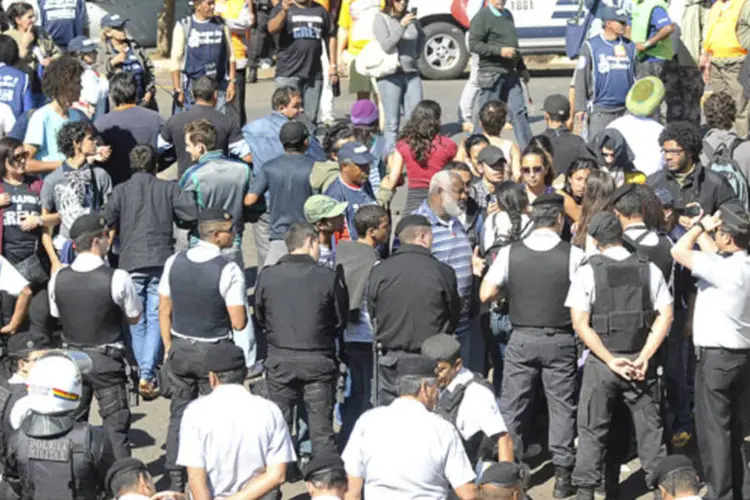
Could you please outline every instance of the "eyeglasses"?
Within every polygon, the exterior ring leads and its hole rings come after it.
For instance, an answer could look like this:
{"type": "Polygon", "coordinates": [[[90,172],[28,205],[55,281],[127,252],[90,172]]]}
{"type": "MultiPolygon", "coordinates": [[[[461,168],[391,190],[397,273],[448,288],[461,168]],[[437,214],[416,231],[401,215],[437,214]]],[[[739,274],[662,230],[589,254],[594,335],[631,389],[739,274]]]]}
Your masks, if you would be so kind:
{"type": "Polygon", "coordinates": [[[521,170],[522,175],[531,175],[532,173],[537,175],[542,173],[545,167],[541,166],[535,166],[533,167],[522,167],[521,170]]]}
{"type": "Polygon", "coordinates": [[[666,156],[667,155],[679,155],[683,153],[685,149],[677,148],[675,149],[662,149],[662,153],[666,156]]]}

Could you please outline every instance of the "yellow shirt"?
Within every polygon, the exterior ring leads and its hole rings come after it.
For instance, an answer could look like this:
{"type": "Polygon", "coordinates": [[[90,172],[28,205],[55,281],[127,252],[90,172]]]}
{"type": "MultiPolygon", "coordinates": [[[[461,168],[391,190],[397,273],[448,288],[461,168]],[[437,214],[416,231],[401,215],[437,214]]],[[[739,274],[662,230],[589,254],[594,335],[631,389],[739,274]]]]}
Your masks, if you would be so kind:
{"type": "Polygon", "coordinates": [[[737,28],[740,16],[745,0],[717,0],[712,6],[708,16],[704,46],[706,52],[719,59],[741,57],[747,54],[747,50],[742,46],[737,35],[737,28]]]}
{"type": "Polygon", "coordinates": [[[247,5],[246,0],[216,0],[215,12],[219,16],[223,18],[231,32],[231,44],[234,57],[237,62],[238,69],[244,68],[247,63],[246,33],[252,23],[252,15],[247,5]]]}
{"type": "Polygon", "coordinates": [[[330,13],[330,1],[328,0],[315,0],[319,5],[323,6],[326,10],[326,11],[330,13]]]}
{"type": "Polygon", "coordinates": [[[348,36],[347,51],[353,56],[358,55],[361,51],[370,41],[374,40],[373,27],[375,15],[384,7],[384,0],[342,0],[339,16],[338,25],[339,27],[348,31],[348,36]]]}

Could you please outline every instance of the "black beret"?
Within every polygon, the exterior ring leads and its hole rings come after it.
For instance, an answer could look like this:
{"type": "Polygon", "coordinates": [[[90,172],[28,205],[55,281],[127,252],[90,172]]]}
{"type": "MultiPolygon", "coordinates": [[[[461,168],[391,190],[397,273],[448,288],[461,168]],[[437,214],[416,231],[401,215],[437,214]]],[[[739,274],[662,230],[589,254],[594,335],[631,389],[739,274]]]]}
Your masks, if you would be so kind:
{"type": "Polygon", "coordinates": [[[620,199],[629,194],[635,192],[636,185],[631,183],[626,183],[621,186],[613,193],[612,200],[612,204],[617,203],[620,199]]]}
{"type": "Polygon", "coordinates": [[[399,222],[396,227],[396,235],[398,236],[401,232],[410,227],[431,227],[429,220],[425,217],[421,215],[410,214],[403,217],[399,222]]]}
{"type": "Polygon", "coordinates": [[[750,219],[746,210],[738,200],[733,199],[720,206],[721,219],[722,223],[730,227],[739,232],[750,232],[750,219]]]}
{"type": "Polygon", "coordinates": [[[222,342],[212,346],[208,349],[204,358],[204,369],[215,372],[226,372],[246,367],[246,362],[243,350],[231,342],[222,342]]]}
{"type": "Polygon", "coordinates": [[[589,224],[588,233],[592,238],[597,239],[607,237],[607,239],[611,239],[622,236],[622,228],[618,219],[614,213],[606,211],[595,213],[589,224]]]}
{"type": "MultiPolygon", "coordinates": [[[[136,469],[146,469],[146,465],[140,460],[130,457],[126,457],[116,460],[110,467],[105,478],[105,487],[107,491],[111,491],[111,484],[116,475],[136,469]]],[[[112,491],[111,493],[116,496],[119,492],[112,491]]]]}
{"type": "Polygon", "coordinates": [[[437,365],[436,360],[428,356],[413,354],[407,354],[399,358],[397,364],[397,377],[405,377],[409,376],[418,377],[431,378],[435,376],[435,369],[437,365]]]}
{"type": "Polygon", "coordinates": [[[200,212],[199,217],[199,223],[229,222],[233,221],[232,220],[232,215],[228,212],[222,208],[218,207],[211,207],[213,208],[208,208],[200,212]]]}
{"type": "Polygon", "coordinates": [[[522,466],[514,462],[497,462],[488,467],[482,474],[479,481],[479,485],[490,484],[505,487],[513,487],[519,485],[523,479],[524,471],[522,466]]]}
{"type": "Polygon", "coordinates": [[[314,454],[304,469],[303,474],[303,479],[307,482],[311,477],[317,473],[329,470],[344,470],[344,463],[338,454],[332,453],[328,453],[314,454]]]}
{"type": "Polygon", "coordinates": [[[45,349],[49,348],[51,345],[51,340],[47,335],[41,332],[36,332],[30,331],[15,334],[8,337],[7,344],[7,350],[9,355],[18,356],[24,355],[31,351],[45,349]]]}
{"type": "Polygon", "coordinates": [[[556,205],[562,208],[564,205],[564,197],[557,193],[547,193],[539,195],[531,204],[533,207],[545,205],[556,205]]]}
{"type": "Polygon", "coordinates": [[[663,483],[666,478],[672,473],[684,470],[691,470],[695,472],[694,466],[691,460],[685,455],[670,455],[661,460],[653,471],[653,486],[655,487],[663,483]]]}
{"type": "Polygon", "coordinates": [[[460,357],[461,344],[451,335],[441,334],[434,335],[425,340],[421,346],[421,354],[437,361],[448,361],[456,358],[456,356],[460,357]]]}
{"type": "Polygon", "coordinates": [[[75,240],[85,234],[96,233],[101,233],[107,228],[106,221],[103,215],[93,213],[80,215],[72,224],[69,231],[69,235],[72,240],[75,240]]]}

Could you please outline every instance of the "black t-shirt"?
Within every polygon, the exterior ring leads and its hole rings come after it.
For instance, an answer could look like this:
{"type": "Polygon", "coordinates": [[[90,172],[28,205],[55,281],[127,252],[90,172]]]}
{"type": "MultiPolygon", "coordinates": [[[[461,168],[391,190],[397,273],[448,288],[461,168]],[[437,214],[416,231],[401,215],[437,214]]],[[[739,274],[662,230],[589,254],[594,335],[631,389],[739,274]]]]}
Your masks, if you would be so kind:
{"type": "MultiPolygon", "coordinates": [[[[284,25],[279,35],[279,51],[277,60],[276,77],[283,77],[322,78],[321,58],[323,49],[321,41],[332,35],[332,24],[325,8],[313,2],[309,7],[301,7],[293,5],[288,9],[284,25]]],[[[283,9],[280,1],[271,14],[272,19],[283,9]]]]}
{"type": "Polygon", "coordinates": [[[176,151],[179,177],[194,163],[186,149],[184,129],[187,124],[196,120],[207,119],[215,126],[217,134],[217,142],[216,149],[228,154],[230,145],[243,139],[238,118],[224,114],[212,107],[199,105],[195,105],[192,109],[175,115],[165,123],[161,133],[163,140],[173,145],[176,151]]]}
{"type": "Polygon", "coordinates": [[[573,134],[565,127],[561,127],[556,129],[549,128],[541,133],[549,138],[553,147],[553,162],[556,175],[562,174],[566,175],[574,162],[579,158],[582,147],[586,144],[580,136],[573,134]]]}
{"type": "Polygon", "coordinates": [[[11,204],[4,209],[3,218],[3,244],[2,253],[5,258],[13,264],[19,263],[29,257],[36,251],[40,238],[40,229],[28,232],[23,231],[20,226],[23,219],[28,216],[37,216],[41,214],[41,203],[39,195],[32,193],[28,184],[16,186],[3,181],[3,192],[11,194],[11,204]]]}

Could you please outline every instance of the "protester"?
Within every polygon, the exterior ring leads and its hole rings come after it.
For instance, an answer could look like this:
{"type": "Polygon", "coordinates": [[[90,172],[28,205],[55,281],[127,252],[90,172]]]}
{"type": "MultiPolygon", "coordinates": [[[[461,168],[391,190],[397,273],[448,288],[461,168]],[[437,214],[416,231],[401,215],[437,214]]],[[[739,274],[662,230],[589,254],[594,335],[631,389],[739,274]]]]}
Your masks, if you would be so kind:
{"type": "Polygon", "coordinates": [[[470,136],[464,141],[463,146],[457,154],[456,161],[464,161],[470,168],[473,176],[479,178],[482,176],[477,161],[478,154],[486,147],[490,145],[489,139],[484,134],[475,134],[470,136]]]}
{"type": "Polygon", "coordinates": [[[528,199],[532,203],[539,195],[553,193],[554,189],[551,186],[555,175],[550,158],[543,149],[533,146],[529,146],[522,154],[520,174],[528,199]]]}
{"type": "Polygon", "coordinates": [[[350,115],[350,119],[352,126],[355,139],[369,148],[370,153],[374,158],[370,166],[370,172],[369,179],[373,192],[377,193],[380,186],[381,180],[385,172],[385,165],[384,160],[386,153],[386,148],[385,139],[381,132],[379,125],[380,116],[376,104],[368,99],[364,99],[356,102],[352,107],[350,115]]]}
{"type": "Polygon", "coordinates": [[[635,156],[624,136],[615,128],[606,128],[590,138],[588,146],[588,155],[596,160],[599,168],[611,175],[618,187],[626,183],[644,183],[646,179],[644,173],[637,171],[634,164],[635,156]]]}
{"type": "Polygon", "coordinates": [[[230,30],[232,51],[234,56],[236,65],[235,82],[236,98],[231,100],[227,109],[239,122],[241,127],[247,123],[246,110],[246,73],[248,62],[247,35],[254,20],[249,4],[246,0],[217,0],[215,8],[215,12],[230,30]]]}
{"type": "Polygon", "coordinates": [[[274,6],[271,0],[253,0],[249,4],[254,22],[252,26],[249,43],[249,70],[247,83],[252,84],[257,83],[258,79],[258,69],[262,64],[262,68],[271,67],[274,61],[269,57],[273,51],[271,45],[274,49],[278,47],[278,36],[272,35],[268,32],[268,22],[270,18],[270,13],[274,6]]]}
{"type": "Polygon", "coordinates": [[[325,195],[311,195],[305,202],[303,209],[306,221],[314,226],[318,234],[318,239],[320,246],[318,261],[319,265],[332,269],[336,269],[336,253],[338,246],[335,236],[344,230],[345,223],[345,214],[349,204],[345,202],[338,202],[334,199],[325,195]]]}
{"type": "Polygon", "coordinates": [[[737,112],[737,107],[735,102],[727,92],[715,92],[706,99],[703,106],[708,129],[703,138],[703,150],[701,154],[701,163],[705,166],[710,166],[716,156],[724,155],[736,161],[737,165],[745,180],[750,179],[750,143],[745,138],[739,137],[734,128],[734,124],[737,112]],[[709,147],[713,151],[708,151],[709,147]]]}
{"type": "Polygon", "coordinates": [[[16,119],[33,108],[33,101],[31,93],[30,78],[25,72],[18,68],[20,60],[19,51],[17,44],[12,38],[6,35],[0,35],[0,78],[2,78],[2,83],[0,95],[0,102],[9,105],[16,119]]]}
{"type": "Polygon", "coordinates": [[[559,94],[555,94],[546,98],[544,102],[544,116],[547,127],[542,134],[548,137],[552,143],[554,152],[553,157],[553,165],[555,172],[559,175],[568,175],[571,167],[577,159],[585,141],[577,135],[573,134],[566,126],[571,117],[571,106],[568,98],[559,94]]]}
{"type": "Polygon", "coordinates": [[[565,212],[571,224],[577,223],[581,220],[582,212],[582,206],[588,178],[591,173],[597,169],[596,163],[592,160],[583,158],[579,158],[571,165],[566,174],[564,186],[560,192],[565,196],[565,212]]]}
{"type": "Polygon", "coordinates": [[[491,145],[495,146],[501,149],[508,163],[509,170],[506,175],[510,178],[511,174],[514,179],[518,178],[520,174],[521,150],[519,146],[508,140],[501,137],[504,128],[507,122],[508,107],[504,102],[497,100],[492,100],[485,103],[479,111],[479,122],[482,128],[483,135],[489,140],[491,145]]]}
{"type": "Polygon", "coordinates": [[[94,121],[105,114],[108,110],[109,104],[108,100],[109,86],[107,78],[95,71],[94,66],[97,62],[99,46],[93,41],[85,37],[77,37],[69,41],[68,53],[79,60],[84,69],[81,79],[82,88],[79,100],[72,106],[84,113],[90,120],[94,121]]]}
{"type": "Polygon", "coordinates": [[[702,48],[702,30],[705,26],[705,4],[683,1],[669,2],[668,15],[676,27],[672,34],[676,66],[664,75],[665,79],[667,110],[667,123],[678,121],[687,121],[693,123],[699,123],[701,119],[701,102],[704,92],[705,83],[698,65],[702,48]]]}
{"type": "Polygon", "coordinates": [[[358,100],[370,99],[370,94],[375,90],[371,79],[360,74],[356,71],[355,60],[364,47],[374,39],[374,21],[380,9],[381,0],[342,0],[339,10],[337,41],[337,60],[339,64],[339,73],[343,76],[349,76],[349,94],[356,94],[358,100]]]}
{"type": "MultiPolygon", "coordinates": [[[[484,224],[487,216],[483,212],[479,204],[470,193],[463,213],[457,216],[467,234],[472,248],[480,247],[484,230],[484,224]]],[[[473,176],[471,170],[466,164],[455,161],[448,164],[443,169],[459,176],[465,185],[469,185],[473,180],[473,176]]]]}
{"type": "Polygon", "coordinates": [[[508,161],[502,150],[494,146],[486,146],[476,157],[477,166],[483,177],[469,185],[470,191],[470,198],[476,201],[485,219],[491,214],[497,212],[497,203],[494,197],[497,185],[505,180],[506,176],[509,172],[508,161]]]}
{"type": "Polygon", "coordinates": [[[116,500],[185,500],[184,494],[170,491],[156,494],[156,486],[145,464],[140,460],[128,457],[120,459],[114,462],[107,472],[104,483],[107,494],[111,492],[116,500]]]}
{"type": "Polygon", "coordinates": [[[609,173],[599,170],[593,170],[587,178],[583,198],[581,205],[581,216],[579,220],[575,225],[573,229],[574,236],[571,241],[574,245],[585,250],[587,255],[589,255],[596,250],[588,237],[588,227],[593,216],[597,213],[610,209],[611,205],[611,198],[616,188],[614,180],[609,173]]]}
{"type": "Polygon", "coordinates": [[[353,127],[345,122],[339,122],[327,128],[326,133],[322,141],[323,149],[327,155],[326,161],[318,161],[314,163],[313,170],[310,176],[310,184],[313,190],[317,193],[325,193],[334,181],[338,179],[340,171],[338,157],[338,153],[344,145],[355,140],[353,127]]]}

